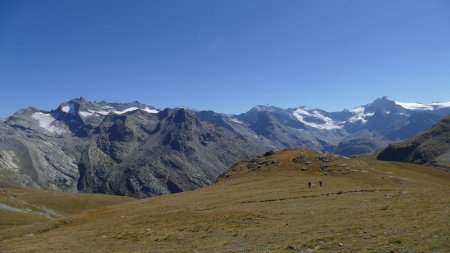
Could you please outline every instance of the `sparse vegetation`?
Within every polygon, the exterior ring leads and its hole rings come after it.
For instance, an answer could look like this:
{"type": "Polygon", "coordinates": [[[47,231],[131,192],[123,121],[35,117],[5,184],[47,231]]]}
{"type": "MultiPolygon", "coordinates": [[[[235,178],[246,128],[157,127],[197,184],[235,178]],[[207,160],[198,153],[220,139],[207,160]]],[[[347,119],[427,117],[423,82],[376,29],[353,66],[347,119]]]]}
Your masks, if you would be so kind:
{"type": "Polygon", "coordinates": [[[57,218],[24,226],[16,223],[10,237],[1,239],[0,247],[1,252],[59,252],[66,251],[89,252],[237,252],[396,252],[447,252],[450,247],[450,205],[450,174],[436,169],[412,164],[352,159],[333,155],[325,155],[301,149],[278,152],[268,157],[262,156],[238,163],[210,187],[193,191],[135,201],[68,214],[65,223],[57,218]],[[327,163],[327,173],[320,169],[323,163],[327,163]],[[323,181],[325,186],[319,187],[318,181],[323,181]],[[297,157],[304,157],[297,162],[292,161],[297,157]],[[313,184],[310,190],[307,185],[310,180],[313,184]]]}
{"type": "Polygon", "coordinates": [[[17,235],[26,236],[39,232],[50,231],[60,226],[71,222],[71,216],[79,213],[83,211],[125,202],[133,200],[132,198],[107,195],[67,193],[46,191],[27,189],[4,189],[0,188],[0,240],[17,237],[17,235]]]}

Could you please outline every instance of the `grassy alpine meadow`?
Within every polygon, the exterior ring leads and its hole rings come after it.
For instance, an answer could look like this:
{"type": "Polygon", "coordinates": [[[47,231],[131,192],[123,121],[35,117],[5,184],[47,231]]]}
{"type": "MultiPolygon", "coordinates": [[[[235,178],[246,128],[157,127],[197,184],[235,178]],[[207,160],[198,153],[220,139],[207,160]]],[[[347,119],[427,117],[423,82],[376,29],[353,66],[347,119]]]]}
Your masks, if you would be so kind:
{"type": "Polygon", "coordinates": [[[212,186],[194,191],[132,201],[128,198],[110,196],[45,192],[26,190],[3,190],[0,199],[0,252],[450,252],[450,174],[439,169],[411,164],[365,160],[322,154],[302,149],[290,149],[253,158],[236,164],[212,186]]]}

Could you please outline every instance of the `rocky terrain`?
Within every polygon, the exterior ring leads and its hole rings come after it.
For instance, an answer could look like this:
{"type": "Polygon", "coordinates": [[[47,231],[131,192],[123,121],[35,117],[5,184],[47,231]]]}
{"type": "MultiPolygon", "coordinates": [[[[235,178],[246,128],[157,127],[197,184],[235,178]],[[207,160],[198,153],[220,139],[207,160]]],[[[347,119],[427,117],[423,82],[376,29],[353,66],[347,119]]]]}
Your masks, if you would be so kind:
{"type": "Polygon", "coordinates": [[[103,102],[90,102],[83,99],[76,99],[60,105],[56,110],[46,112],[31,108],[20,110],[0,125],[0,183],[5,186],[11,185],[59,190],[117,194],[138,197],[152,196],[189,190],[208,185],[236,161],[267,150],[271,145],[262,145],[262,141],[255,141],[256,136],[240,134],[239,124],[225,118],[222,123],[215,123],[211,120],[215,114],[204,112],[201,116],[210,120],[202,120],[192,111],[185,109],[167,109],[160,111],[136,102],[127,104],[114,104],[103,102]]]}
{"type": "Polygon", "coordinates": [[[237,161],[272,150],[296,147],[306,147],[317,151],[349,155],[371,152],[385,146],[389,143],[407,138],[427,129],[450,112],[450,103],[421,104],[396,102],[384,96],[369,104],[340,112],[328,112],[318,109],[299,108],[283,109],[272,106],[257,106],[243,114],[231,115],[209,111],[199,111],[183,108],[165,109],[161,110],[138,102],[126,103],[113,103],[88,101],[82,98],[71,100],[50,111],[28,108],[20,110],[0,123],[0,185],[39,188],[76,192],[105,193],[131,196],[140,198],[190,190],[209,185],[237,161]]]}

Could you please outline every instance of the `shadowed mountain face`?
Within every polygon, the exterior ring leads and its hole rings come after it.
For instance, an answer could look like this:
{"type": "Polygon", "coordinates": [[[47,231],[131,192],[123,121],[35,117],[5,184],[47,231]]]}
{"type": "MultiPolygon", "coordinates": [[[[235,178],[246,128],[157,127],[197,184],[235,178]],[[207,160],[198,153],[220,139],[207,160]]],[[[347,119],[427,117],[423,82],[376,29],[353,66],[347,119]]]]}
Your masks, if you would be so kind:
{"type": "Polygon", "coordinates": [[[128,195],[138,197],[153,196],[189,190],[208,185],[234,163],[249,156],[267,151],[271,146],[246,132],[228,117],[214,114],[222,120],[218,122],[199,119],[206,113],[197,116],[194,112],[184,109],[160,111],[138,103],[116,104],[89,102],[82,99],[76,99],[63,104],[56,111],[44,112],[31,108],[19,111],[0,126],[0,184],[5,185],[13,185],[74,191],[128,195]]]}
{"type": "Polygon", "coordinates": [[[22,109],[7,119],[0,122],[0,185],[20,186],[60,190],[115,194],[145,197],[190,190],[208,185],[237,161],[269,150],[296,147],[304,147],[319,151],[350,155],[374,151],[394,141],[409,137],[429,128],[450,111],[449,103],[435,103],[427,105],[412,103],[399,103],[383,97],[370,104],[341,112],[328,112],[317,109],[300,108],[283,109],[271,106],[257,106],[240,115],[229,115],[208,111],[198,111],[186,109],[166,109],[161,111],[138,102],[122,103],[93,102],[80,98],[65,102],[53,111],[44,111],[33,108],[22,109]]]}
{"type": "Polygon", "coordinates": [[[415,137],[402,142],[390,145],[378,155],[378,160],[395,161],[406,162],[422,164],[439,165],[450,167],[450,116],[447,117],[435,125],[429,130],[415,137]]]}

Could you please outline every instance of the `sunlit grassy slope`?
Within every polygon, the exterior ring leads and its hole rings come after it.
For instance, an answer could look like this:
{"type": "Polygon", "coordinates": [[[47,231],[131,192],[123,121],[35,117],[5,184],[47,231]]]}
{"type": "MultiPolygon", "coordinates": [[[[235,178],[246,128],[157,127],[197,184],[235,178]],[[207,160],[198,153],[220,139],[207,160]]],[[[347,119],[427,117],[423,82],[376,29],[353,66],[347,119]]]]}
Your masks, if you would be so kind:
{"type": "Polygon", "coordinates": [[[35,232],[39,233],[43,231],[47,231],[56,226],[69,222],[71,216],[86,210],[97,208],[130,201],[134,199],[131,198],[106,195],[92,194],[83,194],[56,192],[25,189],[4,189],[0,188],[0,240],[26,235],[30,236],[35,232]]]}
{"type": "Polygon", "coordinates": [[[450,252],[450,174],[437,169],[410,164],[375,161],[363,161],[297,149],[284,151],[268,156],[263,156],[237,164],[214,185],[200,190],[135,201],[79,212],[67,212],[65,217],[53,218],[49,221],[25,226],[17,224],[9,237],[0,242],[0,252],[26,251],[31,252],[257,252],[366,252],[450,252]],[[323,187],[319,187],[318,181],[323,181],[323,187]],[[308,182],[313,183],[312,188],[308,188],[308,182]]]}

